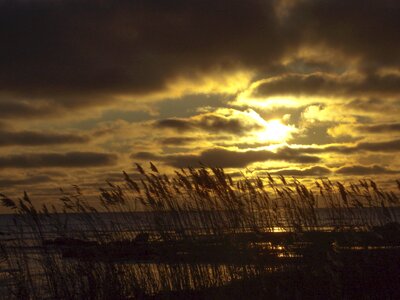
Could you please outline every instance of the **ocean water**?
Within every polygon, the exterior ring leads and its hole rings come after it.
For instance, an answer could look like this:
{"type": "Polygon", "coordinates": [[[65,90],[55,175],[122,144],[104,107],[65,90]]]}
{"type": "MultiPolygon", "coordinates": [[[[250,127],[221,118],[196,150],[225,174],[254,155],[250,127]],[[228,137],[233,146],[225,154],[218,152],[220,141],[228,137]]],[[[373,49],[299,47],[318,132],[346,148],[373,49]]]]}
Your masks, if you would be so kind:
{"type": "MultiPolygon", "coordinates": [[[[287,220],[288,212],[283,210],[276,214],[274,221],[269,220],[265,212],[259,212],[251,213],[251,217],[244,222],[237,220],[234,213],[227,211],[220,211],[216,212],[210,211],[205,212],[187,211],[178,215],[173,212],[126,212],[83,214],[61,214],[39,217],[42,234],[52,236],[59,234],[64,230],[70,233],[79,232],[100,232],[109,233],[114,231],[125,232],[151,232],[161,228],[165,230],[204,230],[218,226],[226,226],[228,230],[237,222],[237,227],[246,231],[254,229],[254,227],[247,227],[249,223],[257,225],[260,230],[271,231],[271,226],[279,227],[280,231],[291,231],[293,223],[287,220]]],[[[369,208],[333,209],[321,208],[315,210],[315,218],[310,218],[305,212],[305,217],[299,216],[308,227],[317,230],[334,230],[339,228],[351,227],[380,226],[390,222],[400,222],[400,207],[387,208],[369,208]]],[[[18,215],[6,214],[0,214],[0,240],[8,239],[18,233],[28,236],[32,231],[33,220],[29,218],[22,218],[18,215]]]]}
{"type": "MultiPolygon", "coordinates": [[[[147,212],[80,214],[63,214],[37,217],[41,226],[36,226],[34,219],[24,218],[14,215],[0,215],[0,244],[8,248],[8,253],[14,254],[23,253],[27,255],[31,275],[40,285],[44,279],[43,262],[48,252],[43,252],[43,246],[38,236],[47,239],[63,236],[87,239],[94,239],[112,236],[117,233],[119,238],[133,239],[139,232],[147,232],[154,235],[159,234],[159,227],[167,234],[180,234],[182,230],[198,234],[206,234],[218,224],[228,231],[232,228],[223,225],[235,226],[234,214],[228,211],[198,212],[190,211],[180,214],[179,218],[172,212],[147,212]]],[[[163,290],[163,280],[172,276],[179,271],[186,276],[190,286],[194,288],[198,287],[196,282],[199,270],[209,278],[210,285],[222,286],[238,278],[240,266],[226,263],[208,263],[198,264],[194,269],[188,263],[173,264],[163,263],[122,261],[118,263],[122,270],[135,275],[138,280],[145,277],[140,274],[152,274],[152,280],[153,286],[149,287],[147,282],[143,283],[149,293],[153,294],[163,290]]],[[[309,225],[309,230],[318,230],[327,231],[356,226],[360,229],[400,221],[400,208],[369,208],[339,209],[334,210],[322,208],[315,211],[316,224],[309,225]]],[[[238,222],[236,229],[243,232],[255,230],[248,224],[252,222],[258,226],[258,230],[273,231],[293,231],[293,225],[285,218],[287,211],[280,211],[273,228],[266,218],[266,212],[257,212],[251,213],[252,219],[245,224],[238,222]]],[[[11,266],[0,258],[0,294],[15,283],[10,275],[16,270],[15,266],[11,266]]],[[[72,262],[64,259],[59,251],[54,248],[52,254],[62,266],[72,262]]],[[[283,268],[290,268],[288,264],[265,266],[274,272],[283,268]]],[[[246,264],[246,268],[255,273],[260,269],[256,266],[246,264]]],[[[288,257],[288,253],[282,252],[283,258],[288,257]]]]}

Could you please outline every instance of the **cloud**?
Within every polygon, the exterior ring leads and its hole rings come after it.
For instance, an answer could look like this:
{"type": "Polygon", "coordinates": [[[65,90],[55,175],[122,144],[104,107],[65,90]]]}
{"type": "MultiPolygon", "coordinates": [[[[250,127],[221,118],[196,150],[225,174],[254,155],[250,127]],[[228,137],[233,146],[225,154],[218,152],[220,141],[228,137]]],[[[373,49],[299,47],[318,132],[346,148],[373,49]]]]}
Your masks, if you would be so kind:
{"type": "Polygon", "coordinates": [[[258,148],[268,146],[272,144],[268,142],[238,142],[238,141],[234,139],[230,142],[225,141],[227,140],[221,139],[219,139],[223,141],[222,142],[218,141],[218,142],[214,144],[219,147],[225,148],[234,147],[239,149],[243,149],[245,150],[251,148],[258,148]]]}
{"type": "Polygon", "coordinates": [[[373,152],[395,152],[400,151],[400,139],[395,140],[379,142],[366,142],[360,143],[355,146],[355,150],[361,150],[373,152]]]}
{"type": "Polygon", "coordinates": [[[223,133],[223,132],[236,135],[242,135],[246,133],[249,133],[255,130],[259,130],[263,128],[262,122],[266,122],[255,112],[250,110],[244,112],[231,109],[218,109],[214,112],[197,115],[189,118],[173,118],[155,121],[152,125],[156,128],[163,129],[172,129],[181,132],[185,132],[195,130],[201,130],[212,133],[223,133]]]}
{"type": "Polygon", "coordinates": [[[387,124],[383,124],[369,125],[357,126],[357,130],[368,133],[385,133],[396,132],[400,132],[400,123],[391,123],[387,124]]]}
{"type": "Polygon", "coordinates": [[[43,153],[21,154],[17,154],[2,156],[0,156],[0,168],[36,168],[59,167],[68,168],[99,167],[114,165],[117,161],[117,156],[113,154],[92,152],[69,152],[65,153],[43,153]]]}
{"type": "Polygon", "coordinates": [[[370,166],[366,166],[356,165],[354,166],[350,166],[339,168],[335,173],[343,175],[369,175],[390,174],[399,174],[400,172],[400,171],[393,170],[383,167],[376,165],[370,166]]]}
{"type": "Polygon", "coordinates": [[[167,5],[161,1],[87,1],[67,0],[53,1],[0,1],[0,34],[4,37],[0,51],[0,118],[40,118],[46,116],[60,116],[72,109],[94,107],[106,104],[114,105],[122,99],[135,102],[143,96],[160,95],[174,97],[199,93],[236,93],[248,84],[239,74],[246,74],[246,79],[274,76],[258,88],[260,94],[298,93],[313,94],[317,92],[326,94],[351,92],[361,96],[373,93],[392,95],[399,92],[399,76],[394,74],[376,74],[375,70],[388,65],[395,68],[399,63],[400,43],[396,37],[399,24],[399,4],[395,1],[357,0],[344,4],[339,1],[292,1],[290,6],[284,1],[270,1],[250,0],[245,2],[221,0],[187,1],[173,0],[167,5]],[[361,73],[366,69],[369,75],[361,81],[337,79],[343,69],[334,61],[318,57],[321,52],[303,58],[299,53],[326,46],[326,52],[339,52],[350,60],[358,59],[356,63],[344,65],[350,69],[355,65],[361,73]],[[329,73],[315,73],[320,70],[329,73]],[[231,83],[234,88],[226,88],[231,83]]]}
{"type": "Polygon", "coordinates": [[[353,110],[366,112],[373,113],[380,113],[384,112],[386,114],[398,114],[400,111],[400,102],[398,99],[394,100],[378,98],[371,97],[373,98],[362,99],[358,98],[352,100],[345,104],[345,106],[353,110]]]}
{"type": "MultiPolygon", "coordinates": [[[[5,119],[27,119],[52,116],[63,113],[57,104],[41,101],[30,102],[18,100],[19,99],[10,100],[8,99],[13,97],[7,97],[7,99],[1,98],[0,99],[0,118],[5,119]]],[[[1,87],[0,92],[1,94],[1,87]]]]}
{"type": "Polygon", "coordinates": [[[157,155],[147,152],[141,152],[133,154],[130,158],[145,160],[155,160],[162,161],[174,167],[179,167],[177,168],[192,166],[197,166],[201,163],[211,166],[215,166],[227,168],[242,168],[252,163],[268,161],[282,161],[298,163],[316,163],[320,161],[319,157],[306,155],[297,154],[287,149],[283,149],[282,151],[274,152],[265,150],[255,151],[232,151],[219,148],[206,150],[197,155],[196,154],[188,155],[164,155],[166,156],[157,155]]]}
{"type": "Polygon", "coordinates": [[[111,172],[109,168],[97,168],[95,173],[90,167],[114,166],[118,158],[113,151],[127,155],[125,150],[135,148],[133,159],[151,160],[175,167],[204,164],[241,168],[253,164],[254,169],[267,164],[284,173],[299,176],[310,174],[329,174],[329,168],[354,164],[391,166],[395,169],[399,164],[400,142],[398,116],[400,112],[400,40],[397,35],[400,24],[400,2],[392,0],[363,0],[341,1],[311,0],[202,0],[143,1],[139,0],[26,0],[0,1],[0,141],[0,146],[18,146],[2,149],[8,153],[0,157],[0,169],[6,181],[9,171],[22,172],[24,167],[32,171],[32,176],[50,175],[36,172],[74,167],[81,169],[68,170],[68,177],[89,177],[94,181],[111,172]],[[297,131],[288,131],[287,137],[273,141],[267,137],[286,129],[267,125],[270,121],[279,120],[288,130],[291,125],[297,131]],[[82,152],[55,153],[58,144],[70,144],[82,152]],[[272,151],[283,139],[293,145],[272,151]],[[95,138],[97,152],[93,152],[91,140],[95,138]],[[46,132],[52,128],[60,128],[53,132],[46,132]]]}
{"type": "Polygon", "coordinates": [[[154,127],[164,129],[164,128],[173,129],[177,131],[183,131],[181,132],[188,131],[194,129],[195,125],[190,122],[190,120],[183,119],[171,118],[172,119],[167,119],[161,120],[154,122],[154,127]]]}
{"type": "Polygon", "coordinates": [[[198,141],[198,139],[193,137],[169,137],[167,138],[163,138],[159,140],[159,143],[163,145],[182,145],[198,141]]]}
{"type": "Polygon", "coordinates": [[[364,77],[356,76],[353,78],[347,75],[340,76],[332,74],[322,73],[313,73],[311,74],[289,74],[268,79],[258,85],[253,92],[253,95],[257,97],[269,97],[281,95],[312,96],[323,96],[327,97],[338,96],[371,96],[376,95],[397,96],[400,92],[400,76],[392,74],[383,75],[373,74],[363,74],[364,77]]]}
{"type": "Polygon", "coordinates": [[[357,153],[361,151],[374,152],[388,152],[386,153],[396,152],[400,151],[400,138],[395,140],[386,141],[378,142],[362,142],[355,145],[356,146],[337,145],[321,147],[315,147],[293,148],[284,148],[289,150],[295,152],[293,153],[304,154],[302,153],[313,154],[326,153],[330,152],[344,154],[348,154],[357,153]]]}
{"type": "MultiPolygon", "coordinates": [[[[166,4],[161,1],[104,1],[86,0],[84,4],[76,0],[66,0],[54,1],[45,0],[41,1],[0,1],[0,34],[5,37],[0,48],[0,91],[9,97],[22,97],[29,101],[45,100],[62,107],[78,107],[115,101],[115,96],[147,94],[166,90],[179,81],[205,83],[207,76],[224,74],[247,70],[270,74],[281,62],[282,58],[290,58],[295,62],[299,60],[316,61],[318,69],[327,63],[317,58],[294,58],[300,49],[325,46],[352,58],[360,58],[365,69],[387,65],[399,65],[400,43],[397,38],[400,16],[399,3],[391,0],[355,0],[344,4],[340,1],[294,1],[281,15],[281,1],[262,1],[258,0],[238,1],[216,0],[192,1],[171,0],[166,4]]],[[[398,91],[398,78],[389,76],[368,78],[362,87],[376,89],[378,84],[380,92],[398,91]]],[[[319,86],[331,86],[324,78],[311,75],[301,81],[307,92],[312,84],[319,86]]],[[[283,85],[290,90],[290,83],[283,85]]],[[[277,92],[282,90],[276,85],[277,92]]]]}
{"type": "Polygon", "coordinates": [[[20,179],[0,178],[0,187],[8,188],[13,186],[24,185],[33,185],[41,183],[43,183],[51,181],[51,177],[44,175],[39,175],[35,176],[32,176],[20,179]]]}
{"type": "Polygon", "coordinates": [[[288,169],[278,170],[280,171],[269,172],[270,174],[274,174],[286,176],[324,176],[328,175],[332,173],[331,170],[325,167],[319,166],[315,166],[313,167],[301,169],[288,169]]]}
{"type": "Polygon", "coordinates": [[[161,156],[153,153],[147,152],[138,152],[131,155],[131,158],[136,159],[147,160],[151,161],[152,160],[161,160],[164,158],[161,156]]]}
{"type": "Polygon", "coordinates": [[[0,146],[10,146],[14,145],[27,146],[57,145],[60,144],[79,144],[86,143],[90,140],[87,136],[83,136],[74,134],[58,133],[52,133],[29,131],[8,131],[0,130],[0,146]]]}
{"type": "Polygon", "coordinates": [[[321,145],[326,144],[341,143],[345,143],[354,142],[361,139],[361,137],[353,137],[349,135],[349,129],[347,125],[332,127],[331,128],[333,122],[314,122],[312,123],[306,124],[307,126],[302,128],[302,130],[295,136],[291,142],[294,144],[300,144],[307,145],[314,144],[321,145]],[[338,132],[338,128],[343,129],[347,129],[342,132],[338,132]]]}
{"type": "Polygon", "coordinates": [[[205,74],[230,72],[244,68],[256,68],[274,63],[282,54],[283,45],[282,36],[278,33],[277,22],[272,1],[249,0],[245,2],[220,0],[190,1],[172,0],[167,4],[160,1],[102,1],[88,0],[84,2],[73,0],[45,1],[0,1],[0,35],[6,37],[0,49],[0,90],[8,95],[28,97],[32,99],[56,99],[57,103],[67,107],[84,106],[92,103],[109,102],[112,95],[145,94],[165,90],[175,80],[201,81],[205,74]]]}
{"type": "Polygon", "coordinates": [[[336,1],[312,0],[306,0],[304,1],[295,1],[291,8],[289,16],[286,20],[286,25],[298,32],[297,40],[312,47],[319,46],[324,46],[351,57],[356,58],[366,67],[372,68],[378,65],[388,65],[399,64],[400,41],[396,38],[400,24],[400,10],[399,2],[394,0],[384,0],[380,1],[370,0],[336,1]]]}

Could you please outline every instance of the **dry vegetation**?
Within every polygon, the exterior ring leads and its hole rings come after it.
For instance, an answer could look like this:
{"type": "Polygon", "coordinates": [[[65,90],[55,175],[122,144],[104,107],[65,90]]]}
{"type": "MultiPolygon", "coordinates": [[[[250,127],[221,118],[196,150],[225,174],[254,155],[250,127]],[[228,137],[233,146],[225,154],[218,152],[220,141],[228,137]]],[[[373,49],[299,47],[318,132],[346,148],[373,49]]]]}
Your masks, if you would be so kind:
{"type": "Polygon", "coordinates": [[[400,258],[399,197],[396,191],[383,191],[372,181],[364,180],[348,186],[327,180],[318,180],[314,188],[309,188],[294,179],[288,180],[283,177],[251,178],[242,177],[234,180],[220,168],[180,169],[173,177],[161,174],[152,163],[150,173],[138,165],[140,180],[133,180],[124,172],[124,185],[109,184],[99,192],[100,205],[87,202],[78,186],[71,192],[62,191],[62,209],[45,206],[36,208],[26,193],[18,202],[1,195],[2,205],[14,210],[14,225],[9,229],[13,237],[1,243],[3,269],[1,281],[3,297],[21,299],[133,299],[242,298],[341,298],[364,297],[394,298],[400,295],[396,285],[400,280],[400,258]]]}

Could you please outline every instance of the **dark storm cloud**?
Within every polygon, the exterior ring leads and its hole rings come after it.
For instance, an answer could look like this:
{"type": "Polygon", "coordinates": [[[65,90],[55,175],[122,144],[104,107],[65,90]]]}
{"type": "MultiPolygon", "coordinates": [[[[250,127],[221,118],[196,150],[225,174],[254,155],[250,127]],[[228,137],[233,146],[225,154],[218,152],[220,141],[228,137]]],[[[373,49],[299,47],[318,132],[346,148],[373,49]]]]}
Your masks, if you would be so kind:
{"type": "Polygon", "coordinates": [[[337,170],[336,171],[337,174],[346,175],[369,175],[388,174],[396,174],[400,173],[400,171],[392,170],[379,166],[376,165],[372,166],[366,166],[357,165],[353,166],[343,167],[337,170]]]}
{"type": "MultiPolygon", "coordinates": [[[[398,1],[390,0],[375,1],[371,0],[338,1],[308,0],[296,1],[286,17],[281,20],[275,13],[275,1],[250,0],[246,1],[210,0],[199,1],[195,0],[149,1],[42,0],[38,1],[0,1],[0,35],[2,43],[0,50],[0,90],[9,95],[20,95],[38,99],[55,99],[63,105],[78,106],[108,101],[110,95],[133,93],[138,94],[162,90],[176,77],[192,78],[213,71],[230,71],[243,67],[267,72],[269,66],[276,65],[283,56],[297,51],[298,47],[325,45],[353,57],[362,58],[364,68],[373,69],[382,65],[399,65],[400,42],[397,37],[400,24],[400,6],[398,1]]],[[[393,90],[399,79],[388,76],[384,78],[370,78],[371,83],[393,90]]],[[[324,63],[317,60],[317,67],[300,66],[305,70],[321,70],[324,63]]]]}
{"type": "Polygon", "coordinates": [[[400,3],[396,0],[363,0],[341,1],[311,0],[302,0],[296,1],[291,11],[290,15],[286,20],[286,25],[298,32],[297,40],[312,46],[324,45],[336,50],[341,51],[346,54],[362,60],[362,64],[367,68],[373,68],[382,65],[398,65],[400,62],[400,39],[398,39],[398,31],[400,27],[400,3]]]}
{"type": "Polygon", "coordinates": [[[86,143],[90,140],[88,137],[79,135],[72,134],[56,133],[52,133],[29,131],[5,131],[0,129],[0,146],[10,146],[14,145],[27,146],[57,145],[60,144],[79,144],[86,143]]]}
{"type": "Polygon", "coordinates": [[[84,167],[101,167],[115,164],[117,160],[117,155],[107,153],[85,152],[68,152],[66,153],[41,153],[23,154],[19,154],[0,156],[0,168],[35,168],[58,167],[66,167],[64,168],[75,167],[81,168],[84,167]]]}
{"type": "Polygon", "coordinates": [[[331,174],[331,170],[325,167],[319,166],[315,166],[313,167],[302,169],[286,169],[277,171],[269,172],[270,174],[274,174],[288,176],[325,176],[331,174]]]}
{"type": "Polygon", "coordinates": [[[0,69],[0,118],[49,116],[62,112],[67,108],[84,107],[112,101],[114,95],[145,94],[163,90],[177,78],[196,80],[210,73],[249,69],[256,71],[256,78],[262,78],[262,74],[273,74],[282,57],[294,58],[289,65],[276,73],[291,71],[307,73],[319,71],[335,72],[334,63],[317,57],[304,59],[292,57],[300,47],[311,47],[323,45],[342,52],[344,56],[359,58],[361,70],[368,70],[368,75],[362,83],[354,84],[338,83],[317,75],[306,75],[302,77],[285,77],[260,89],[259,93],[312,93],[312,87],[321,92],[338,91],[344,92],[355,91],[359,94],[376,93],[392,94],[399,92],[399,78],[394,75],[377,76],[373,71],[384,65],[399,66],[400,41],[397,37],[400,19],[399,2],[387,0],[381,1],[366,0],[342,1],[303,0],[295,1],[285,18],[281,18],[276,15],[275,5],[281,2],[254,0],[245,1],[211,0],[199,1],[195,0],[149,1],[42,0],[38,1],[0,1],[0,69]],[[38,102],[44,105],[32,105],[38,102]]]}
{"type": "Polygon", "coordinates": [[[400,76],[394,75],[383,75],[369,74],[361,80],[355,79],[343,78],[322,73],[315,73],[313,74],[290,74],[275,78],[259,85],[254,91],[254,95],[258,97],[263,96],[290,95],[302,95],[313,96],[317,95],[330,96],[338,96],[342,95],[353,96],[388,95],[398,95],[400,92],[400,76]]]}
{"type": "Polygon", "coordinates": [[[166,128],[184,132],[184,131],[188,131],[198,129],[213,133],[219,133],[224,132],[232,134],[242,135],[243,133],[250,132],[253,130],[261,129],[261,126],[255,123],[245,123],[245,120],[241,118],[230,117],[226,117],[221,115],[215,114],[206,114],[208,115],[203,115],[198,118],[176,119],[168,119],[160,120],[153,123],[156,128],[166,128]]]}
{"type": "Polygon", "coordinates": [[[197,166],[201,163],[211,166],[215,166],[227,168],[242,168],[254,162],[275,161],[282,161],[298,163],[315,163],[321,160],[315,156],[303,155],[294,153],[289,150],[285,149],[276,153],[267,150],[255,151],[247,151],[243,152],[220,149],[214,149],[206,150],[197,155],[171,155],[161,156],[146,152],[140,152],[132,155],[131,158],[135,159],[150,160],[155,160],[162,161],[172,166],[182,168],[180,167],[197,166]]]}
{"type": "Polygon", "coordinates": [[[107,95],[133,93],[137,94],[163,90],[173,77],[182,76],[189,78],[215,70],[228,71],[244,66],[255,67],[269,65],[283,54],[283,35],[279,34],[272,1],[249,0],[245,2],[241,1],[210,0],[200,1],[127,1],[64,0],[58,1],[43,0],[39,1],[0,1],[0,35],[2,42],[0,49],[0,90],[4,93],[40,99],[54,98],[62,104],[70,106],[86,105],[90,101],[98,102],[107,101],[107,95]]]}

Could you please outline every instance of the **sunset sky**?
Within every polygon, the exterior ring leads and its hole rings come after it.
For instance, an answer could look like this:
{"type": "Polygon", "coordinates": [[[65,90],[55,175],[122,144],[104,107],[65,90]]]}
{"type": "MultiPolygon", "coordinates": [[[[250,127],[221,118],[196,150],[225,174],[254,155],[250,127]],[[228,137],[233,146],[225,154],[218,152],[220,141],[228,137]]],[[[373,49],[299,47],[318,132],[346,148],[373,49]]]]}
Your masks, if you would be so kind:
{"type": "Polygon", "coordinates": [[[197,0],[118,1],[66,0],[10,0],[0,2],[0,192],[12,195],[27,190],[41,199],[58,192],[57,187],[78,184],[85,188],[101,186],[107,180],[118,180],[123,169],[134,174],[134,162],[147,165],[150,160],[167,173],[174,167],[197,166],[201,163],[227,168],[230,173],[248,169],[253,175],[269,173],[300,177],[306,176],[339,178],[346,180],[364,176],[392,181],[400,176],[400,0],[280,0],[273,1],[197,0]]]}

